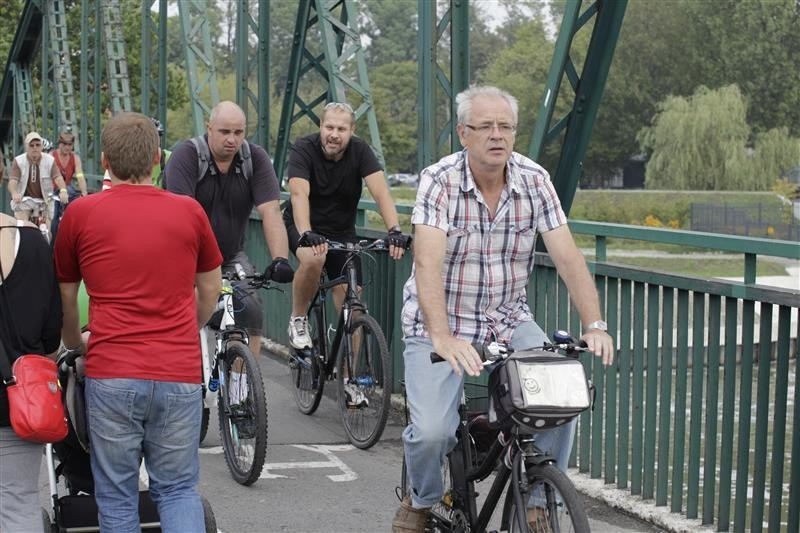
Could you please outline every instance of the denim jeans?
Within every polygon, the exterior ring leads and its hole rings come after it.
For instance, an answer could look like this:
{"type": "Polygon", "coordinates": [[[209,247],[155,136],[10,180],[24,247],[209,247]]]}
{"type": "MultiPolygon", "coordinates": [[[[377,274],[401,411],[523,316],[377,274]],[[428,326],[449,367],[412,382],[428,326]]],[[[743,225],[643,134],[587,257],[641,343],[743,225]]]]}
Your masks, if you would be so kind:
{"type": "MultiPolygon", "coordinates": [[[[405,384],[411,423],[403,431],[405,458],[411,485],[412,506],[416,508],[429,508],[440,499],[444,491],[441,470],[447,454],[455,446],[456,440],[455,434],[459,420],[458,410],[463,388],[463,378],[456,375],[448,363],[431,364],[430,353],[434,350],[428,337],[407,337],[404,341],[405,384]]],[[[562,470],[566,469],[573,442],[575,421],[561,427],[536,434],[536,441],[539,448],[554,457],[562,470]]],[[[531,321],[521,323],[516,329],[512,338],[512,346],[522,349],[543,345],[547,337],[538,325],[531,321]]]]}
{"type": "Polygon", "coordinates": [[[138,511],[139,467],[143,457],[149,477],[151,495],[158,508],[162,532],[205,532],[202,504],[196,488],[199,481],[199,463],[198,450],[202,408],[201,387],[197,384],[131,379],[99,379],[87,378],[85,391],[91,449],[91,465],[95,483],[95,492],[101,532],[140,532],[138,511]]]}

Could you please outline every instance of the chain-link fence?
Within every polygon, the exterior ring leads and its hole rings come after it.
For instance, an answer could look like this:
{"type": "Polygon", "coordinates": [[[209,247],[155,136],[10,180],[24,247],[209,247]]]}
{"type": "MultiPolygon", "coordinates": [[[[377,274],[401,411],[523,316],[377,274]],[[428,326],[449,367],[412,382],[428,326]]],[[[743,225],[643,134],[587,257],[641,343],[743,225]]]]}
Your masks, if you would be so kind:
{"type": "Polygon", "coordinates": [[[691,207],[691,230],[732,235],[800,241],[800,221],[798,217],[800,210],[796,201],[794,206],[788,205],[783,208],[777,209],[772,205],[768,206],[760,203],[753,205],[743,206],[719,205],[699,203],[693,203],[691,207]]]}

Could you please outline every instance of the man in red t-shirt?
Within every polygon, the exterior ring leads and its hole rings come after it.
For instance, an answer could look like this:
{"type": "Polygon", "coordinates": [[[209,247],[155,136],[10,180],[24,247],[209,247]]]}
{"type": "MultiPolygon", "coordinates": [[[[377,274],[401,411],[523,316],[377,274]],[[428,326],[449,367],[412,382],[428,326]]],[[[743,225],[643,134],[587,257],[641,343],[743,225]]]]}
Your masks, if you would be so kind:
{"type": "Polygon", "coordinates": [[[77,299],[79,283],[83,280],[90,298],[89,321],[90,336],[86,359],[86,403],[96,499],[101,531],[122,531],[138,529],[138,474],[141,454],[149,473],[151,494],[157,505],[163,531],[204,531],[202,505],[196,489],[199,479],[198,447],[202,405],[199,330],[212,313],[221,289],[221,256],[205,212],[193,199],[172,194],[151,185],[150,171],[160,155],[157,132],[149,118],[137,113],[121,113],[110,120],[102,132],[102,166],[111,173],[114,186],[110,191],[76,200],[64,215],[55,246],[56,268],[61,287],[64,321],[62,336],[65,346],[77,348],[81,345],[77,299]]]}

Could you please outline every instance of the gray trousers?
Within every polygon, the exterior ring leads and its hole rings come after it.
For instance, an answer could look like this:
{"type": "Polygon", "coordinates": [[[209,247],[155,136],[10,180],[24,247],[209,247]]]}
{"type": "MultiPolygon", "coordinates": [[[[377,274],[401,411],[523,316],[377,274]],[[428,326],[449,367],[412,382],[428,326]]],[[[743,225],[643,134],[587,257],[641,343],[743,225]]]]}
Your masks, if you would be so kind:
{"type": "Polygon", "coordinates": [[[39,475],[42,458],[43,445],[22,440],[16,435],[11,427],[0,427],[0,530],[4,533],[30,533],[43,531],[43,522],[38,492],[39,475]]]}

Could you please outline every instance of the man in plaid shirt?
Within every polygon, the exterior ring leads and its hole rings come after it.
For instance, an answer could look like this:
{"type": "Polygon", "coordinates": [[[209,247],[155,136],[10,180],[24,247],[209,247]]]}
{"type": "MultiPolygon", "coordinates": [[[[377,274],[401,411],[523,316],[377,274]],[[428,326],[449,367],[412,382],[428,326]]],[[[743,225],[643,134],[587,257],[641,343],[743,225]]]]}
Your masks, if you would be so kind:
{"type": "MultiPolygon", "coordinates": [[[[402,321],[406,348],[404,353],[406,390],[412,421],[402,434],[412,496],[403,500],[393,522],[393,532],[423,531],[428,509],[441,498],[444,490],[440,473],[443,459],[454,445],[464,372],[474,377],[481,373],[481,359],[471,344],[504,341],[519,348],[541,346],[548,338],[534,320],[526,301],[527,284],[534,265],[535,234],[540,234],[584,324],[583,341],[608,366],[613,360],[613,340],[606,332],[594,283],[568,228],[567,221],[547,172],[535,162],[513,151],[518,109],[516,98],[494,87],[473,87],[457,95],[457,131],[464,150],[446,157],[422,171],[412,219],[415,228],[416,248],[413,272],[404,287],[402,321]],[[450,364],[431,364],[430,353],[435,351],[450,364]]],[[[565,470],[574,434],[574,422],[542,434],[537,440],[539,447],[556,458],[559,466],[565,470]]]]}

